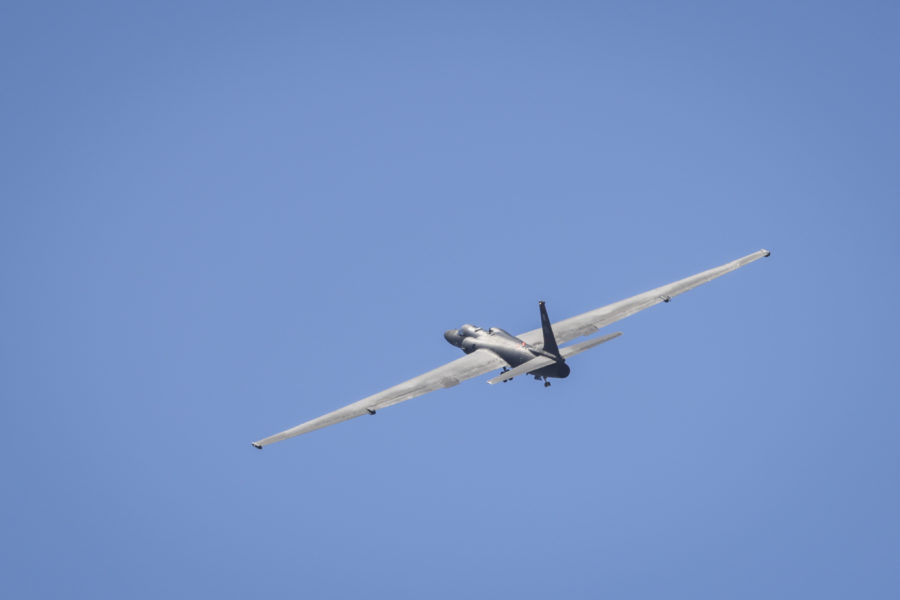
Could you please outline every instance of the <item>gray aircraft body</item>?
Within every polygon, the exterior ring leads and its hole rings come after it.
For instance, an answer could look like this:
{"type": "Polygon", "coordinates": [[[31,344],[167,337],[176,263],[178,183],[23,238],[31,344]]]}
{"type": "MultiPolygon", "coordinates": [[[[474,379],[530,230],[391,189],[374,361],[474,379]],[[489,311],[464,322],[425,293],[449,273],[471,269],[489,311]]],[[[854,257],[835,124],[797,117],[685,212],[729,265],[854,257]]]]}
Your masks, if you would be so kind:
{"type": "Polygon", "coordinates": [[[505,382],[519,375],[530,375],[550,386],[549,378],[566,378],[571,371],[566,359],[619,336],[621,332],[612,333],[560,348],[559,344],[593,334],[603,327],[659,303],[668,303],[673,297],[770,254],[768,250],[760,250],[739,259],[618,302],[551,324],[544,301],[539,302],[541,328],[515,336],[501,329],[493,327],[486,330],[469,324],[445,332],[444,337],[451,344],[461,349],[467,355],[415,378],[282,432],[252,443],[257,448],[366,414],[374,415],[376,411],[435,390],[454,386],[463,381],[497,369],[503,369],[487,383],[505,382]]]}

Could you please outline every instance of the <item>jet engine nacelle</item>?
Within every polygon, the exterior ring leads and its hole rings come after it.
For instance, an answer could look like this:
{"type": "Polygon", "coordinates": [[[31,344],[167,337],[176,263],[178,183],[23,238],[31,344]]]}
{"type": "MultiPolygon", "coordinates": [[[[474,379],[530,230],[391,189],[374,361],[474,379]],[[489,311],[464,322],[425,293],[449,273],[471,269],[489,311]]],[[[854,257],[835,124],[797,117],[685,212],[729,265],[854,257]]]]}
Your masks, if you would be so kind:
{"type": "Polygon", "coordinates": [[[470,353],[474,351],[479,347],[477,339],[472,337],[464,337],[461,342],[460,347],[466,354],[470,353]]]}

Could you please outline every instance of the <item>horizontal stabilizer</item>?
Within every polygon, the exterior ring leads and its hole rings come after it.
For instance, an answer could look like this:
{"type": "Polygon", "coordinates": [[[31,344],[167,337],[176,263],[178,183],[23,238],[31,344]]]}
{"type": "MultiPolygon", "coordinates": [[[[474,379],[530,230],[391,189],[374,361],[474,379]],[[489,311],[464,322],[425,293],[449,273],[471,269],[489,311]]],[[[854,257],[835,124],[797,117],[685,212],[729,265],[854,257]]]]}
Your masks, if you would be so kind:
{"type": "Polygon", "coordinates": [[[622,332],[618,332],[596,338],[595,338],[579,343],[561,349],[561,355],[565,358],[572,356],[611,340],[622,335],[622,332]]]}
{"type": "Polygon", "coordinates": [[[555,363],[554,359],[543,356],[538,356],[510,370],[504,372],[488,381],[489,384],[495,384],[512,378],[516,376],[528,373],[555,363]]]}

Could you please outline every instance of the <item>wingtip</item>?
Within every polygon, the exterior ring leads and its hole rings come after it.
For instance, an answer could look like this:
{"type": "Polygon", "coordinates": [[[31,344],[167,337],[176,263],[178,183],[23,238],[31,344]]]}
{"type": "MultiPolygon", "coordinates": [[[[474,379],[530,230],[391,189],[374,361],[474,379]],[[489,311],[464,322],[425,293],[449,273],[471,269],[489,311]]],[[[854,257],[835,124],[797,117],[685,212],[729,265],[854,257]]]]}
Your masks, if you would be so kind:
{"type": "Polygon", "coordinates": [[[771,253],[770,251],[766,249],[762,249],[763,255],[763,257],[768,257],[772,254],[771,253]]]}
{"type": "Polygon", "coordinates": [[[263,447],[260,443],[256,442],[252,442],[251,445],[255,448],[261,450],[263,447]]]}

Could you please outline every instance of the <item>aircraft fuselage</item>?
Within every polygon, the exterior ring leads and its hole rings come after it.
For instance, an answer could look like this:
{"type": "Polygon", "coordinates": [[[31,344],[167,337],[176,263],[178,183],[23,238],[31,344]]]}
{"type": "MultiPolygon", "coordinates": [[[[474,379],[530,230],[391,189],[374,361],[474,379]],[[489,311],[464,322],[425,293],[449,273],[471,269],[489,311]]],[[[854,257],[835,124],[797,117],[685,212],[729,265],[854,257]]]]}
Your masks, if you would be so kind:
{"type": "MultiPolygon", "coordinates": [[[[458,329],[449,330],[444,333],[444,337],[450,344],[460,348],[468,355],[478,349],[485,349],[492,352],[504,360],[512,367],[516,367],[539,356],[554,357],[541,349],[533,346],[499,328],[493,327],[487,330],[470,324],[466,324],[458,329]]],[[[570,369],[563,359],[557,358],[558,362],[529,373],[538,377],[549,377],[564,378],[569,375],[570,369]]]]}

